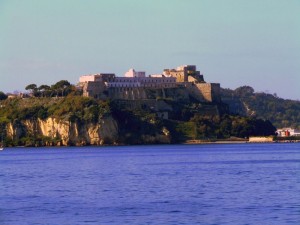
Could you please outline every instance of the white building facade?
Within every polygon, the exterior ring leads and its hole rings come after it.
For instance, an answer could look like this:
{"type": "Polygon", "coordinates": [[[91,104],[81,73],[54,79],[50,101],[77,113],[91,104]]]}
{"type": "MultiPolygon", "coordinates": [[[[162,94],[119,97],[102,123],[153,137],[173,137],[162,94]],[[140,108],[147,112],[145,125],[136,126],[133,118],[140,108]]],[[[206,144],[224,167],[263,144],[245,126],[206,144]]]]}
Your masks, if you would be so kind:
{"type": "Polygon", "coordinates": [[[136,71],[132,68],[123,75],[126,77],[146,77],[146,73],[143,71],[136,71]]]}
{"type": "Polygon", "coordinates": [[[133,69],[131,69],[127,72],[126,72],[124,77],[117,77],[113,74],[102,73],[96,74],[84,75],[79,78],[79,85],[83,87],[83,96],[96,97],[100,96],[99,93],[104,91],[110,89],[122,88],[124,90],[128,88],[132,89],[137,88],[148,88],[152,89],[167,88],[172,88],[176,87],[176,77],[167,77],[163,75],[151,77],[153,76],[146,77],[145,72],[141,71],[136,71],[133,69]]]}
{"type": "Polygon", "coordinates": [[[300,130],[298,130],[291,128],[283,128],[281,129],[277,129],[276,134],[277,132],[278,137],[283,137],[296,136],[300,136],[300,130]]]}

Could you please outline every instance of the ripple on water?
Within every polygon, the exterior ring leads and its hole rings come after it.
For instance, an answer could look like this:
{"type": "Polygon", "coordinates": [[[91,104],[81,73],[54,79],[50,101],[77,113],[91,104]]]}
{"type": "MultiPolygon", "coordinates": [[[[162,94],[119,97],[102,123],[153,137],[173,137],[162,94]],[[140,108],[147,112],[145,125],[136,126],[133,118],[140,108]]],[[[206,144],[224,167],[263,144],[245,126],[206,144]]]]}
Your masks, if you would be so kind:
{"type": "Polygon", "coordinates": [[[11,150],[0,156],[0,224],[6,225],[59,224],[214,224],[222,225],[243,224],[300,224],[300,199],[299,195],[300,185],[300,145],[290,144],[283,145],[271,144],[256,145],[243,144],[239,145],[199,145],[149,146],[131,146],[99,149],[95,148],[70,148],[37,151],[11,150]]]}

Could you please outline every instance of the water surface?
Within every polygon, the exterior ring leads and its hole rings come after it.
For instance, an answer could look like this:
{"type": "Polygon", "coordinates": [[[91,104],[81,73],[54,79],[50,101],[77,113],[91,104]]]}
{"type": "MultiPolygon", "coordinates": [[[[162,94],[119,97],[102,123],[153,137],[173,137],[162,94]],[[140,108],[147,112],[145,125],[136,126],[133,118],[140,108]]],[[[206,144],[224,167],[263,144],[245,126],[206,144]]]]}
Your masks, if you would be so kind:
{"type": "Polygon", "coordinates": [[[296,144],[230,144],[184,145],[133,146],[113,147],[16,148],[6,149],[0,152],[0,225],[13,225],[98,224],[205,224],[209,225],[256,224],[300,224],[300,143],[296,144]]]}

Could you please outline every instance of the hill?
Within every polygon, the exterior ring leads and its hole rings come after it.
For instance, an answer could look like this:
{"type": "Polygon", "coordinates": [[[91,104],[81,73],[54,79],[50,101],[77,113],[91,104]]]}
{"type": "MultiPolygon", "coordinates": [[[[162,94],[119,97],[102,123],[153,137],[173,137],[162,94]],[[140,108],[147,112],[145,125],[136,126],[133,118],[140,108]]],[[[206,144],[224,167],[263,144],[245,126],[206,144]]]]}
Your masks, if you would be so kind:
{"type": "Polygon", "coordinates": [[[243,138],[255,135],[274,135],[275,129],[269,121],[255,118],[236,115],[230,115],[225,112],[219,114],[211,113],[208,109],[215,108],[214,113],[224,106],[211,105],[203,103],[189,102],[179,102],[168,99],[156,100],[170,106],[169,114],[169,118],[163,118],[156,112],[148,108],[144,109],[130,109],[122,107],[114,101],[109,101],[97,100],[92,98],[68,94],[70,95],[59,97],[42,97],[20,98],[7,99],[0,101],[0,133],[3,134],[6,146],[42,146],[65,145],[91,145],[114,144],[145,144],[168,143],[180,143],[190,140],[198,139],[205,140],[214,140],[218,139],[229,138],[233,136],[243,138]]]}
{"type": "Polygon", "coordinates": [[[271,94],[260,92],[259,93],[255,92],[253,88],[249,86],[243,86],[234,90],[228,89],[221,89],[221,98],[224,103],[228,104],[230,113],[237,114],[243,116],[255,117],[260,119],[267,120],[271,121],[274,126],[278,128],[287,127],[297,128],[300,129],[300,100],[289,100],[283,99],[279,97],[275,94],[271,94]]]}
{"type": "Polygon", "coordinates": [[[63,80],[51,86],[43,85],[38,87],[34,84],[27,85],[26,89],[31,91],[30,96],[9,98],[4,93],[0,93],[0,135],[4,137],[5,146],[42,146],[65,145],[91,145],[114,144],[145,144],[168,143],[180,143],[192,140],[210,140],[225,139],[236,137],[244,139],[250,136],[259,136],[274,135],[276,130],[270,120],[276,123],[283,122],[287,125],[299,124],[299,102],[283,100],[275,96],[262,93],[255,93],[252,87],[242,87],[235,90],[222,89],[222,100],[229,105],[219,102],[200,102],[191,95],[184,98],[167,98],[162,96],[156,99],[124,100],[109,99],[103,100],[83,96],[81,92],[67,81],[63,80]],[[271,115],[265,111],[273,110],[271,115]],[[279,117],[277,111],[281,112],[279,117]]]}

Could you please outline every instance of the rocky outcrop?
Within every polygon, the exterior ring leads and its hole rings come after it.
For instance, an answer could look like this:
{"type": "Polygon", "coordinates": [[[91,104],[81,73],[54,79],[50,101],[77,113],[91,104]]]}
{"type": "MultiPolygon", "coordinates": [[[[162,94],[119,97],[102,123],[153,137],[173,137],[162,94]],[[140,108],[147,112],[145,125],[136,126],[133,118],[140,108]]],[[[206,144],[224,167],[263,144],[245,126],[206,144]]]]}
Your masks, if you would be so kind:
{"type": "Polygon", "coordinates": [[[58,120],[54,118],[48,118],[44,120],[39,119],[35,120],[16,121],[7,125],[7,136],[13,139],[20,139],[25,136],[40,137],[44,137],[46,143],[38,144],[41,145],[53,145],[55,139],[55,144],[62,145],[96,145],[111,144],[115,143],[118,138],[118,129],[117,122],[111,117],[101,118],[98,123],[86,122],[74,122],[58,120]]]}

